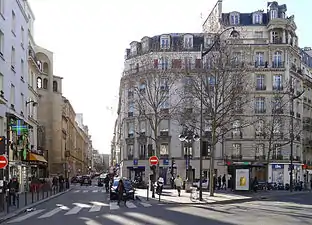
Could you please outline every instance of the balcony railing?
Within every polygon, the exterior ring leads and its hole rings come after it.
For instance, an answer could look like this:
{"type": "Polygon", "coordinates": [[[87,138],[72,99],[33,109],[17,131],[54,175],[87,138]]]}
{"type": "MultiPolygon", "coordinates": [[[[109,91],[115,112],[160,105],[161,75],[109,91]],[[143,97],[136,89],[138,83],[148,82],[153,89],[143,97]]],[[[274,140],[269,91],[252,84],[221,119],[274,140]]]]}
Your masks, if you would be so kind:
{"type": "Polygon", "coordinates": [[[262,108],[256,108],[255,111],[256,114],[262,114],[266,113],[266,109],[262,108]]]}
{"type": "Polygon", "coordinates": [[[238,154],[233,154],[235,155],[231,155],[231,159],[234,160],[242,160],[242,155],[238,154]]]}
{"type": "Polygon", "coordinates": [[[272,61],[272,68],[285,68],[285,62],[283,61],[272,61]]]}

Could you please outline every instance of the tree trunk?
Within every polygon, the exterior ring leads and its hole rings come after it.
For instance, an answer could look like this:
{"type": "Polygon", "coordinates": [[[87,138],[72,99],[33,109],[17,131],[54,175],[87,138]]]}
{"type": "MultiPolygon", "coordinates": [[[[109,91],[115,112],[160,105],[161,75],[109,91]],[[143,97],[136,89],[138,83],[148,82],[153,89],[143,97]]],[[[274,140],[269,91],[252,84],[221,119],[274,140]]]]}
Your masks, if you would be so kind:
{"type": "Polygon", "coordinates": [[[214,178],[214,156],[216,144],[216,131],[215,120],[212,125],[212,137],[211,144],[210,161],[210,171],[209,182],[209,186],[210,196],[214,196],[214,185],[215,187],[214,178]]]}

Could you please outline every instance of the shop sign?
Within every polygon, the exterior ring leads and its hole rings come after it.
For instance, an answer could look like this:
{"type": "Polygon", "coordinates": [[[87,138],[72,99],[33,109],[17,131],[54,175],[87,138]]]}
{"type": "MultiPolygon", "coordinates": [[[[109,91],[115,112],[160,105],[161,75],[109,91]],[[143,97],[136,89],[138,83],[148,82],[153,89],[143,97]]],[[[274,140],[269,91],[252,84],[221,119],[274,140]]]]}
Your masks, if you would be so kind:
{"type": "Polygon", "coordinates": [[[275,169],[284,169],[284,164],[272,164],[272,168],[275,169]]]}

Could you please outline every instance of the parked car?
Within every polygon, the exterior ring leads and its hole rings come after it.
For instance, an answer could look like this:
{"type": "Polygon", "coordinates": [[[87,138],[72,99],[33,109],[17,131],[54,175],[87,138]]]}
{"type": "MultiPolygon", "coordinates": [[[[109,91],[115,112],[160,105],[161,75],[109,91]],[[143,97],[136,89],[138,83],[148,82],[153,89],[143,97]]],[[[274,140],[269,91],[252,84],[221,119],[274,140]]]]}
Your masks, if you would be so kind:
{"type": "MultiPolygon", "coordinates": [[[[123,179],[125,189],[126,193],[126,198],[134,200],[135,198],[135,190],[132,185],[130,180],[126,179],[123,179]]],[[[118,198],[117,188],[119,183],[119,180],[121,179],[115,179],[111,188],[110,193],[110,199],[113,200],[117,200],[118,198]]]]}
{"type": "Polygon", "coordinates": [[[80,184],[82,185],[80,186],[85,185],[91,185],[92,183],[91,177],[87,175],[86,176],[82,176],[80,184]]]}
{"type": "Polygon", "coordinates": [[[81,178],[81,176],[75,176],[71,178],[71,183],[79,183],[81,178]]]}

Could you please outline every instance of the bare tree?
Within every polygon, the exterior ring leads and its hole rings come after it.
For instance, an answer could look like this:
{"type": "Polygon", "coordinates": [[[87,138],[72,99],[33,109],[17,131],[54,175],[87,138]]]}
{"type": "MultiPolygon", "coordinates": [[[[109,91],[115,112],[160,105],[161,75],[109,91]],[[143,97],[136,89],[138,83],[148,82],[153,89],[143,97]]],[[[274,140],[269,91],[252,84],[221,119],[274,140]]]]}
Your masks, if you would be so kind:
{"type": "Polygon", "coordinates": [[[300,114],[295,115],[291,105],[297,103],[293,101],[301,96],[302,92],[294,93],[293,83],[287,80],[283,85],[280,81],[273,83],[273,92],[269,99],[269,104],[267,105],[268,111],[265,106],[265,97],[257,97],[255,104],[255,113],[258,114],[255,126],[256,133],[255,134],[257,140],[256,155],[256,159],[260,159],[264,160],[266,158],[267,166],[273,160],[283,160],[282,147],[293,143],[291,142],[300,143],[300,137],[302,132],[300,114]]]}
{"type": "MultiPolygon", "coordinates": [[[[183,113],[181,119],[185,125],[185,123],[189,126],[194,126],[198,130],[208,126],[210,135],[209,140],[211,147],[210,151],[211,163],[211,171],[214,170],[213,165],[214,153],[216,144],[224,139],[224,135],[232,131],[236,134],[241,135],[242,133],[241,129],[245,127],[250,126],[253,122],[253,118],[250,114],[251,104],[251,77],[248,69],[251,59],[250,52],[250,46],[241,45],[237,45],[235,39],[224,41],[220,41],[216,44],[214,49],[205,56],[202,66],[198,69],[197,73],[191,75],[185,83],[186,94],[188,102],[192,104],[190,107],[194,109],[191,114],[183,113]],[[201,107],[203,110],[203,124],[200,124],[199,120],[201,116],[201,107]]],[[[213,195],[213,191],[211,191],[210,195],[213,195]]],[[[211,173],[210,179],[213,177],[211,173]]]]}
{"type": "MultiPolygon", "coordinates": [[[[133,96],[133,100],[130,104],[130,111],[136,110],[138,121],[145,120],[151,132],[146,136],[153,141],[155,145],[155,149],[154,154],[159,157],[162,155],[169,155],[168,149],[162,149],[165,151],[161,152],[160,146],[161,142],[160,141],[164,136],[168,136],[169,131],[169,127],[168,123],[166,129],[161,129],[161,123],[164,123],[175,118],[182,101],[179,87],[182,76],[182,70],[180,66],[175,65],[174,60],[168,59],[168,54],[163,56],[163,57],[158,54],[156,59],[152,59],[150,55],[138,62],[135,68],[136,74],[133,78],[129,80],[129,84],[133,96]]],[[[136,133],[141,134],[137,130],[136,133]]]]}

